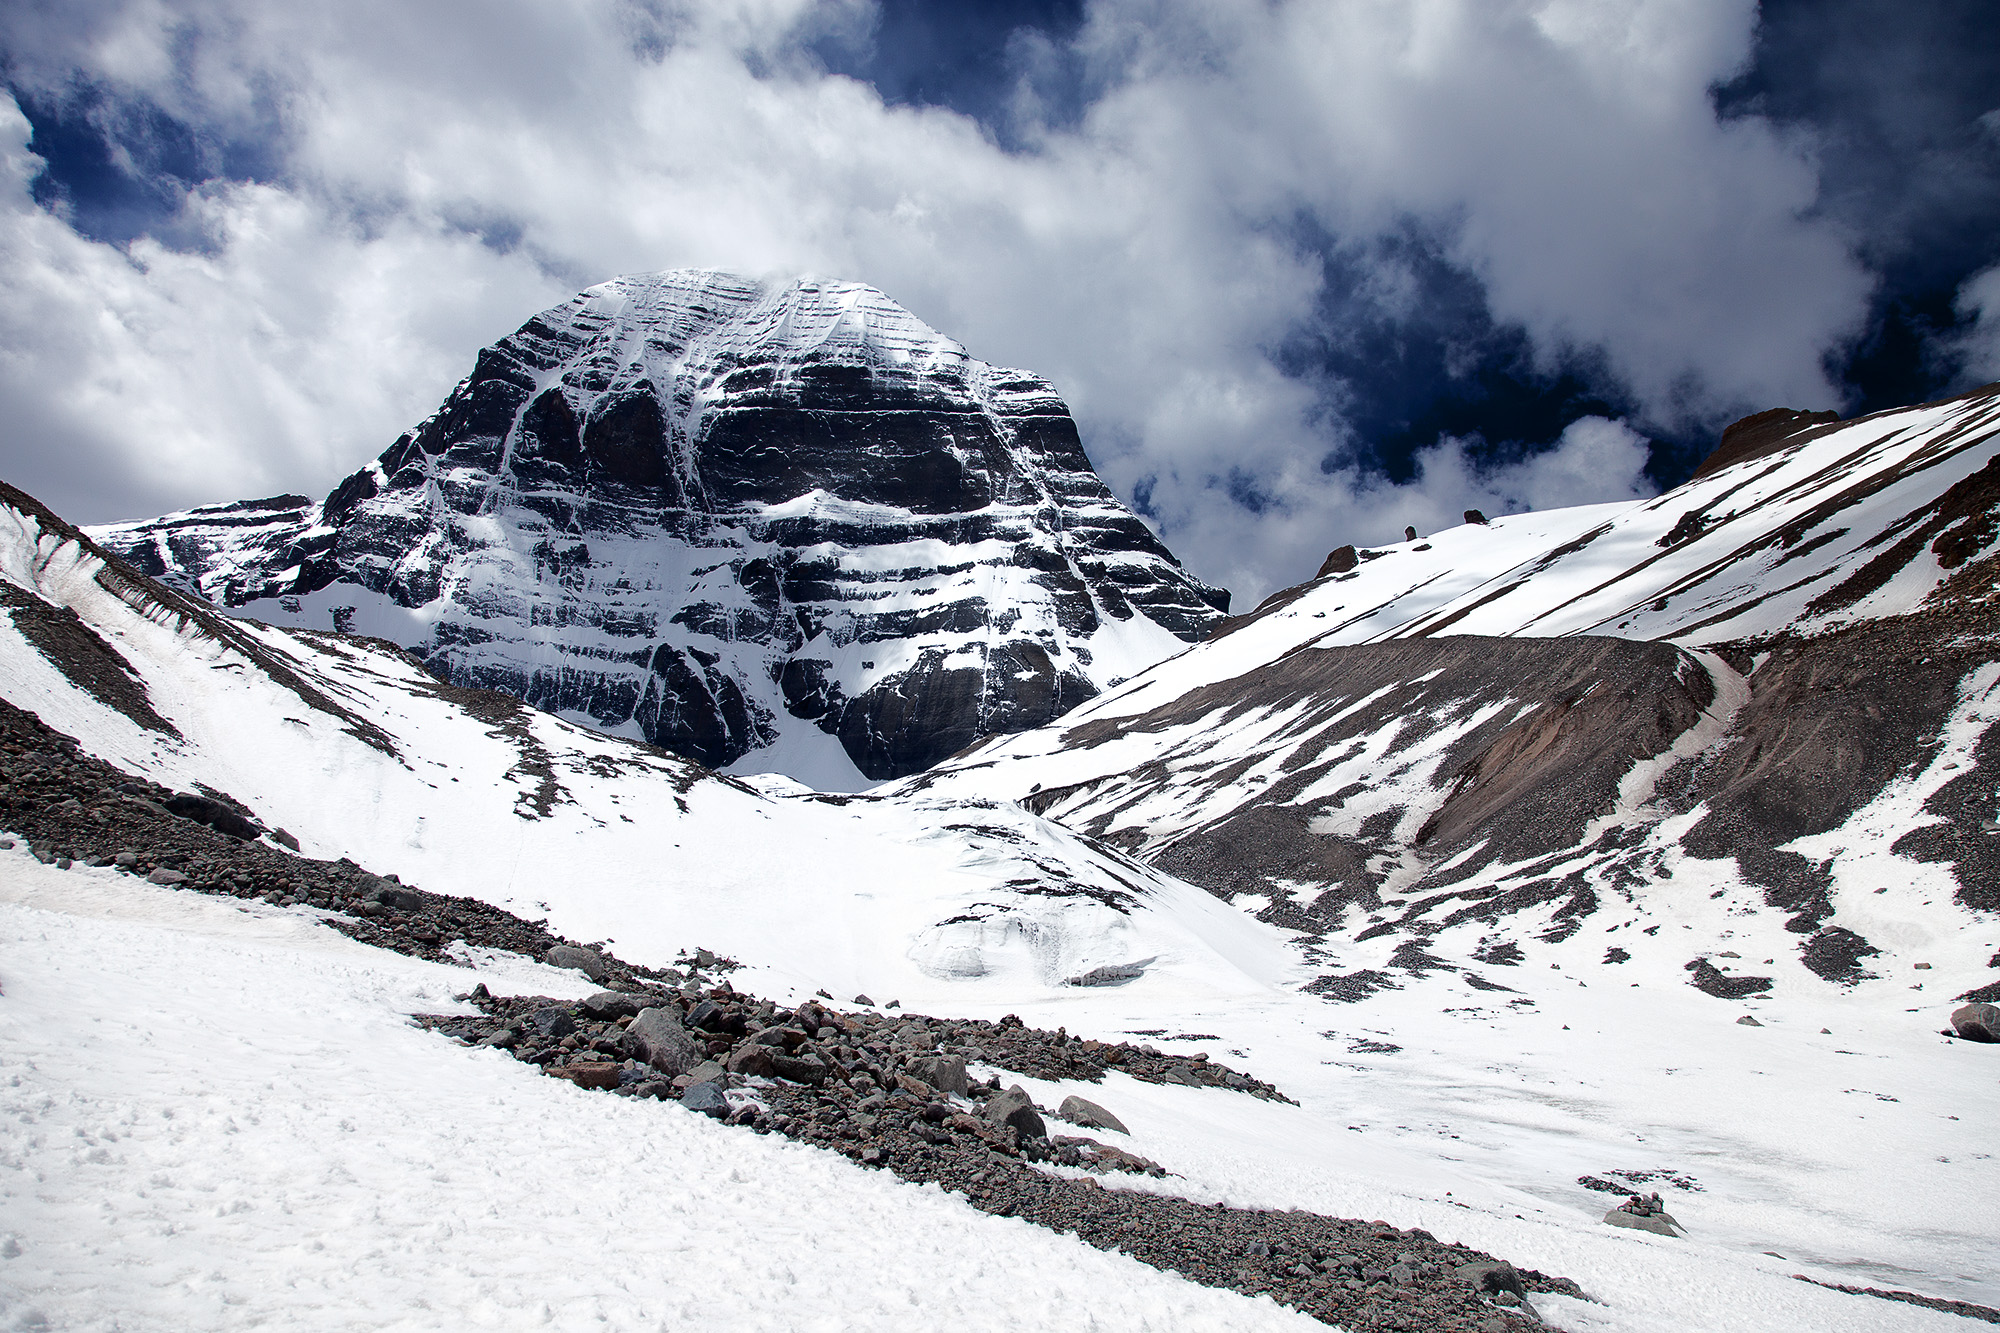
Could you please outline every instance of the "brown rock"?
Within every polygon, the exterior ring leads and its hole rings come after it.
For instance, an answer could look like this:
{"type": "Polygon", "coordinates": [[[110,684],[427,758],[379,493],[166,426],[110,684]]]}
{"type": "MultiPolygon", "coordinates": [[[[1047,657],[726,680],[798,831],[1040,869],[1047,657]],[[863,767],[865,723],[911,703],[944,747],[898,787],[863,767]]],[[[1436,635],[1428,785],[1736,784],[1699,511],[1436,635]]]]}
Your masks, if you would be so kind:
{"type": "Polygon", "coordinates": [[[749,1076],[760,1076],[769,1077],[775,1074],[775,1053],[772,1047],[752,1041],[747,1041],[728,1056],[725,1066],[729,1072],[749,1076]]]}
{"type": "Polygon", "coordinates": [[[2000,1042],[2000,1006],[1985,1002],[1977,1002],[1962,1006],[1952,1014],[1953,1027],[1961,1038],[1977,1042],[1991,1043],[2000,1042]]]}
{"type": "Polygon", "coordinates": [[[1358,553],[1354,546],[1348,545],[1333,550],[1323,563],[1316,577],[1324,578],[1330,575],[1350,572],[1359,565],[1358,553]]]}
{"type": "Polygon", "coordinates": [[[620,1080],[620,1066],[613,1062],[593,1062],[576,1063],[564,1066],[550,1066],[543,1071],[550,1076],[569,1081],[582,1088],[604,1090],[616,1088],[620,1080]]]}

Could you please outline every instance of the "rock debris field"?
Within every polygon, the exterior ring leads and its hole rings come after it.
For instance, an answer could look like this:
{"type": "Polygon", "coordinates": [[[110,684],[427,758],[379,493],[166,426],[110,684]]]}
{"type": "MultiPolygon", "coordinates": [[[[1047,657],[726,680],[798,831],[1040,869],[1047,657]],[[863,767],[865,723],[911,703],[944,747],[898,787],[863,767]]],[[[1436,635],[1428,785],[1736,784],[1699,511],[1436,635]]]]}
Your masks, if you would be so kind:
{"type": "Polygon", "coordinates": [[[1584,1295],[1574,1284],[1388,1223],[1200,1204],[1160,1192],[1165,1170],[1119,1144],[1117,1110],[1074,1096],[1055,1108],[1037,1107],[1007,1076],[1098,1082],[1113,1068],[1139,1080],[1210,1087],[1216,1096],[1284,1099],[1281,1090],[1210,1061],[1000,1022],[946,1020],[827,996],[791,1009],[731,988],[729,960],[693,949],[669,969],[637,966],[475,900],[430,894],[344,861],[316,861],[286,851],[283,830],[264,830],[223,793],[173,793],[96,760],[31,714],[0,701],[0,824],[45,863],[105,865],[177,889],[322,908],[327,923],[363,943],[438,962],[463,945],[510,952],[582,971],[605,989],[579,1002],[471,993],[480,1015],[414,1015],[444,1038],[493,1046],[599,1095],[659,1100],[661,1115],[709,1114],[752,1134],[781,1134],[913,1181],[937,1183],[986,1213],[1016,1217],[1207,1285],[1260,1295],[1342,1328],[1503,1332],[1541,1327],[1531,1308],[1535,1292],[1584,1295]]]}

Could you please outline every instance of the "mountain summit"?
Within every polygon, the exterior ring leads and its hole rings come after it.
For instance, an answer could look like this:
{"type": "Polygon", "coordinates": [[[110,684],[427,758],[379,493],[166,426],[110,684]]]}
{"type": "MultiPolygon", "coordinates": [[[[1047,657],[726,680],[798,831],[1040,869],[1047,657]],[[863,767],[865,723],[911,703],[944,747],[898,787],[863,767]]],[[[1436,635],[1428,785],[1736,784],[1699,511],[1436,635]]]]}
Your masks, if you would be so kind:
{"type": "Polygon", "coordinates": [[[637,736],[713,766],[780,771],[829,789],[916,772],[986,736],[1037,726],[1207,633],[1227,608],[1227,594],[1195,580],[1094,473],[1064,402],[1043,378],[982,363],[873,288],[811,279],[775,285],[719,272],[680,270],[618,279],[581,292],[486,349],[441,407],[318,504],[297,496],[227,504],[94,531],[100,542],[145,570],[262,621],[371,633],[407,646],[450,683],[497,689],[602,730],[637,736]]]}

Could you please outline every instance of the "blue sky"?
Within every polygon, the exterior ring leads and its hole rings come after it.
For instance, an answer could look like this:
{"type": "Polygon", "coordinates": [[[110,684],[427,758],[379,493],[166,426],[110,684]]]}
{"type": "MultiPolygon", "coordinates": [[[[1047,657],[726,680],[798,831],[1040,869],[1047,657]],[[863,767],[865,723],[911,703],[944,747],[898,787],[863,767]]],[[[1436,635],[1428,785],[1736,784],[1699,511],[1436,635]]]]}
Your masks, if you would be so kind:
{"type": "Polygon", "coordinates": [[[0,23],[0,422],[0,473],[85,522],[279,490],[321,491],[437,403],[483,345],[575,288],[624,272],[692,265],[851,278],[877,285],[983,358],[1049,374],[1072,402],[1095,462],[1196,570],[1251,597],[1310,574],[1328,547],[1444,525],[1470,504],[1490,511],[1625,498],[1680,481],[1734,416],[1776,405],[1874,411],[2000,378],[2000,60],[1975,4],[1744,3],[1740,0],[1381,2],[742,0],[337,6],[95,1],[9,7],[0,23]]]}

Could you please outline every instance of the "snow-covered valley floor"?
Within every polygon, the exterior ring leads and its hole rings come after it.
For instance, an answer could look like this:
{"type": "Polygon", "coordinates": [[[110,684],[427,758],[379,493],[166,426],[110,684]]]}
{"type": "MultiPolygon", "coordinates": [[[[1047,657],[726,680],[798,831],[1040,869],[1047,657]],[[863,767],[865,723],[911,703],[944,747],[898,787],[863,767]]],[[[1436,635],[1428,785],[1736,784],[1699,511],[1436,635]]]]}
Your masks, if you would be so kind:
{"type": "Polygon", "coordinates": [[[562,995],[592,990],[578,975],[525,964],[493,974],[428,964],[350,942],[298,912],[237,904],[145,885],[109,871],[44,868],[17,849],[0,859],[0,1327],[11,1329],[864,1329],[930,1325],[966,1329],[1209,1329],[1322,1327],[1271,1303],[1198,1286],[826,1153],[716,1124],[676,1107],[599,1096],[544,1077],[499,1051],[467,1049],[406,1024],[406,1012],[453,1010],[452,996],[473,984],[562,995]]]}
{"type": "MultiPolygon", "coordinates": [[[[1317,1328],[1269,1302],[1206,1289],[816,1150],[711,1123],[673,1107],[597,1096],[548,1079],[497,1051],[467,1049],[406,1024],[481,979],[496,990],[581,995],[583,978],[525,962],[468,972],[366,948],[314,923],[313,914],[154,888],[108,870],[54,870],[14,849],[0,858],[0,1327],[61,1329],[571,1327],[893,1328],[917,1321],[972,1328],[1317,1328]]],[[[1105,1036],[1154,1029],[1167,1049],[1200,1049],[1278,1083],[1300,1107],[1111,1076],[1103,1085],[1025,1083],[1046,1106],[1077,1090],[1110,1106],[1132,1127],[1131,1145],[1177,1174],[1132,1185],[1234,1203],[1388,1219],[1577,1280],[1597,1303],[1539,1297],[1543,1316],[1566,1330],[1867,1330],[1965,1328],[1956,1316],[1813,1287],[1791,1274],[1993,1303],[2000,1190],[1984,1116],[2000,1071],[2000,1049],[1943,1041],[1916,1015],[1856,1005],[1759,1003],[1760,1028],[1735,1023],[1744,1006],[1653,986],[1620,990],[1520,968],[1521,995],[1451,994],[1449,981],[1337,1006],[1273,985],[1262,998],[1174,996],[1163,982],[1062,993],[1000,981],[904,989],[909,1009],[997,1016],[1105,1036]],[[1662,1191],[1691,1236],[1678,1241],[1604,1227],[1597,1218],[1615,1200],[1571,1185],[1577,1175],[1652,1168],[1692,1175],[1703,1192],[1662,1191]],[[1354,1053],[1355,1039],[1403,1047],[1354,1053]]]]}

